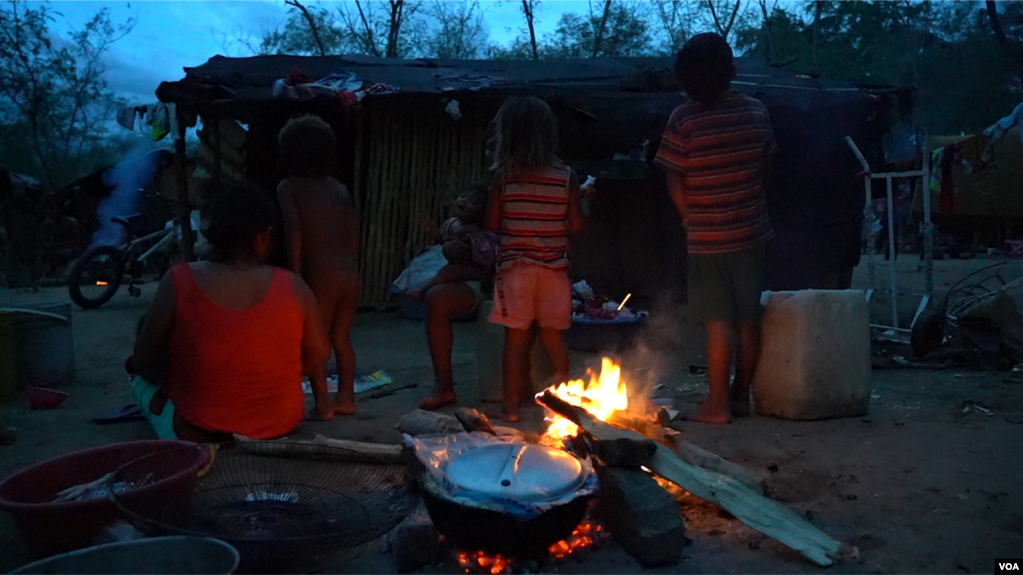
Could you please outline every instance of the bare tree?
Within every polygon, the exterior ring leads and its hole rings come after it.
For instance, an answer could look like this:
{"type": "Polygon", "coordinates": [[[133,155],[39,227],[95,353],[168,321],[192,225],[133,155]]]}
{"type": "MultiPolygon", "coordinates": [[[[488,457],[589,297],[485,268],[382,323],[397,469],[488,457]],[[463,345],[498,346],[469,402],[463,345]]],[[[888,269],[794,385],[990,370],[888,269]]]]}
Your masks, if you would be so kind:
{"type": "Polygon", "coordinates": [[[539,57],[537,45],[537,41],[534,24],[535,13],[535,9],[539,4],[538,0],[522,0],[522,10],[527,22],[529,32],[532,55],[534,60],[538,60],[539,57]]]}
{"type": "Polygon", "coordinates": [[[814,18],[812,26],[812,36],[811,41],[814,72],[818,76],[822,74],[820,55],[820,21],[825,3],[823,0],[815,0],[814,7],[814,18]]]}
{"type": "Polygon", "coordinates": [[[742,5],[742,0],[728,1],[721,2],[717,0],[706,0],[712,19],[716,31],[727,41],[742,5]]]}
{"type": "Polygon", "coordinates": [[[317,24],[313,16],[305,6],[298,0],[285,0],[286,5],[296,8],[300,11],[309,27],[312,36],[321,56],[326,56],[327,52],[322,41],[317,24]]]}
{"type": "Polygon", "coordinates": [[[119,25],[111,23],[108,9],[102,8],[81,28],[70,32],[65,39],[55,37],[50,28],[54,16],[45,4],[35,8],[23,2],[13,1],[0,6],[0,128],[19,134],[17,139],[1,143],[11,147],[22,146],[28,149],[35,172],[47,187],[57,187],[95,167],[93,163],[94,150],[102,146],[108,135],[106,125],[114,110],[123,103],[112,92],[104,78],[108,69],[104,60],[111,46],[130,32],[136,23],[133,19],[119,25]]]}
{"type": "Polygon", "coordinates": [[[692,32],[696,18],[694,8],[697,3],[693,0],[662,0],[653,3],[662,29],[667,37],[665,45],[669,53],[673,53],[680,49],[692,32]]]}
{"type": "MultiPolygon", "coordinates": [[[[595,26],[593,48],[591,57],[596,57],[600,52],[601,45],[606,27],[611,8],[612,0],[605,0],[604,7],[598,23],[596,27],[595,26]]],[[[597,21],[593,16],[593,12],[592,1],[590,7],[591,21],[597,21]]]]}
{"type": "Polygon", "coordinates": [[[435,21],[437,28],[427,42],[433,55],[440,58],[469,59],[476,57],[480,52],[484,39],[483,11],[478,1],[451,2],[442,0],[436,0],[427,14],[435,21]]]}
{"type": "Polygon", "coordinates": [[[380,57],[396,58],[405,56],[414,49],[416,43],[410,36],[417,31],[418,22],[415,17],[422,4],[420,0],[355,0],[339,3],[338,10],[343,28],[349,33],[361,52],[380,57]]]}
{"type": "Polygon", "coordinates": [[[1014,45],[1007,35],[1002,25],[998,14],[997,3],[992,0],[987,0],[986,5],[986,9],[992,30],[999,44],[1016,66],[1023,71],[1023,48],[1014,45]]]}
{"type": "MultiPolygon", "coordinates": [[[[774,63],[778,63],[778,57],[774,38],[770,20],[770,15],[774,9],[769,10],[767,4],[767,0],[757,0],[758,4],[760,8],[763,20],[762,25],[767,40],[769,52],[769,62],[774,63]]],[[[776,0],[775,5],[778,4],[776,0]]]]}

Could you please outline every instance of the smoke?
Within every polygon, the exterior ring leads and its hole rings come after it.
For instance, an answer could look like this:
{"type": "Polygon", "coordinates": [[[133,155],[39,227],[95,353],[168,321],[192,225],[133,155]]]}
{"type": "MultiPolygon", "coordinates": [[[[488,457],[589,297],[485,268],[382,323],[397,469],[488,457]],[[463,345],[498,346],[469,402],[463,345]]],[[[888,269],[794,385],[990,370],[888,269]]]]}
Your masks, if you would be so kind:
{"type": "Polygon", "coordinates": [[[155,155],[144,149],[136,149],[128,154],[104,174],[104,183],[112,189],[111,194],[100,203],[97,210],[98,226],[93,236],[93,245],[118,245],[124,241],[126,231],[123,226],[111,222],[111,218],[117,216],[123,217],[136,213],[139,189],[147,187],[152,180],[158,163],[155,155]]]}

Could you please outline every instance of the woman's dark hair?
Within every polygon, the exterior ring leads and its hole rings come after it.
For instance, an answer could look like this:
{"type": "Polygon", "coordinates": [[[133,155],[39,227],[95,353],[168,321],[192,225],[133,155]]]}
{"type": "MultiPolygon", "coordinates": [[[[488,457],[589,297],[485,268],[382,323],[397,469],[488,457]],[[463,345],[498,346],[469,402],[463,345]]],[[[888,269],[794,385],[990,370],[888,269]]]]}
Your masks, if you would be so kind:
{"type": "Polygon", "coordinates": [[[281,130],[278,137],[279,148],[282,162],[289,173],[294,176],[305,177],[320,177],[329,176],[335,162],[337,142],[334,133],[329,124],[317,116],[306,115],[289,121],[281,130]]]}
{"type": "Polygon", "coordinates": [[[470,186],[466,193],[469,199],[473,204],[477,205],[479,209],[471,214],[473,219],[472,223],[477,224],[482,226],[486,216],[490,195],[490,190],[487,186],[480,184],[475,184],[470,186]]]}
{"type": "Polygon", "coordinates": [[[725,39],[714,33],[705,33],[694,36],[686,42],[676,55],[674,68],[676,77],[685,92],[694,100],[706,105],[712,105],[729,88],[733,75],[733,52],[725,39]]]}
{"type": "Polygon", "coordinates": [[[220,257],[227,258],[243,255],[252,248],[253,242],[258,235],[266,231],[275,223],[276,209],[269,197],[257,186],[247,183],[239,183],[226,188],[213,195],[208,205],[207,214],[209,224],[205,236],[220,257]]]}

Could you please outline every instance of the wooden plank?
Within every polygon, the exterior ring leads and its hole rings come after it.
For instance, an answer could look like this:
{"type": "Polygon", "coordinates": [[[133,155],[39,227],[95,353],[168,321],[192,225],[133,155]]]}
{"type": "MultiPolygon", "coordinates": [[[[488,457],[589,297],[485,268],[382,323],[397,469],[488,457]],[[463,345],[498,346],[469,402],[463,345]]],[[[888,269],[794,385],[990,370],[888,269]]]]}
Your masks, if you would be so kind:
{"type": "Polygon", "coordinates": [[[400,445],[369,443],[329,438],[318,434],[313,440],[290,440],[286,439],[266,441],[254,439],[239,435],[234,435],[235,441],[248,453],[259,455],[320,459],[327,459],[339,461],[360,461],[374,463],[390,463],[399,464],[403,463],[400,445]]]}
{"type": "Polygon", "coordinates": [[[746,485],[761,495],[766,495],[766,485],[763,478],[740,466],[728,461],[713,453],[705,450],[691,443],[682,440],[681,436],[674,436],[672,440],[675,453],[689,464],[731,477],[746,485]]]}
{"type": "MultiPolygon", "coordinates": [[[[764,497],[748,486],[734,478],[687,463],[665,446],[657,443],[657,449],[647,466],[654,473],[672,482],[700,498],[719,505],[750,527],[802,554],[818,566],[827,567],[842,559],[843,545],[780,503],[764,497]]],[[[598,420],[582,409],[568,404],[546,391],[536,401],[572,421],[597,440],[612,440],[621,438],[642,439],[642,435],[630,430],[618,428],[598,420]]]]}

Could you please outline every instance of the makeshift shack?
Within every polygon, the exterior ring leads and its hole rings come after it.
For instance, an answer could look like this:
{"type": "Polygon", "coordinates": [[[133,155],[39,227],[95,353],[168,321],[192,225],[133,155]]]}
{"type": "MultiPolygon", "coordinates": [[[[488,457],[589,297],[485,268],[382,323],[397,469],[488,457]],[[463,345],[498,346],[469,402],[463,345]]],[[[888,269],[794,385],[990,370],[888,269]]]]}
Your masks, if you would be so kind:
{"type": "MultiPolygon", "coordinates": [[[[335,176],[351,189],[362,224],[361,305],[386,305],[390,283],[427,242],[412,223],[416,214],[424,210],[441,219],[450,199],[470,184],[488,181],[487,130],[494,113],[508,96],[531,94],[548,100],[559,119],[562,158],[583,176],[598,176],[590,228],[572,243],[573,279],[586,279],[600,291],[619,298],[625,290],[647,300],[665,291],[684,297],[685,242],[678,217],[666,193],[663,175],[649,165],[671,111],[685,100],[671,74],[672,62],[667,58],[624,58],[530,61],[395,60],[361,56],[313,57],[273,56],[230,58],[216,56],[200,67],[186,69],[183,81],[163,83],[156,93],[160,100],[197,114],[211,130],[208,140],[217,166],[230,154],[216,144],[223,120],[238,121],[247,128],[241,153],[245,177],[271,193],[284,174],[277,158],[276,135],[288,119],[308,112],[320,115],[334,127],[341,143],[335,176]]],[[[768,207],[778,235],[770,247],[771,289],[835,288],[839,271],[858,262],[862,203],[856,162],[843,140],[849,135],[865,149],[874,148],[887,128],[886,99],[851,86],[830,84],[741,58],[735,88],[762,100],[772,114],[779,150],[768,207]]],[[[211,191],[225,179],[221,169],[209,182],[211,191]]]]}

